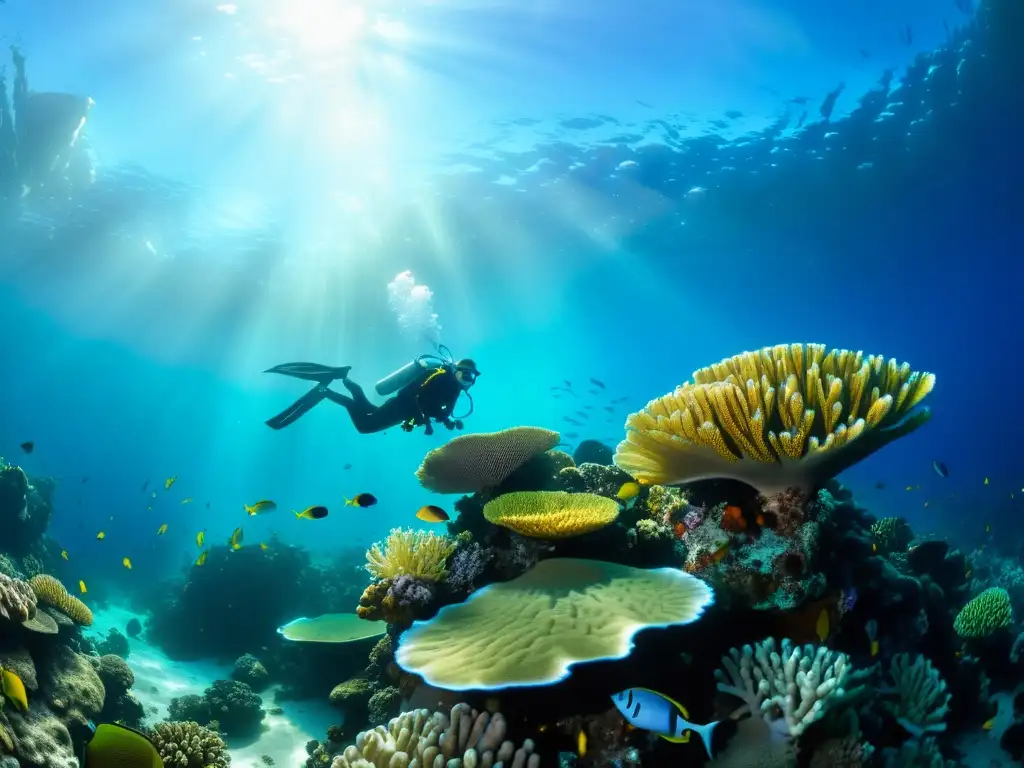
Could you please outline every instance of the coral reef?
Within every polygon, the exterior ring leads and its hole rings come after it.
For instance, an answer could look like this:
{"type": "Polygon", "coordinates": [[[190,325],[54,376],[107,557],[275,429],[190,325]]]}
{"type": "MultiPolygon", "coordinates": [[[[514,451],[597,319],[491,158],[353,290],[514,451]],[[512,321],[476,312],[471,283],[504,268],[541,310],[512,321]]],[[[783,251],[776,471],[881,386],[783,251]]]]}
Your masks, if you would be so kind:
{"type": "Polygon", "coordinates": [[[0,573],[0,619],[22,622],[26,621],[35,616],[36,612],[37,598],[31,586],[26,582],[0,573]]]}
{"type": "Polygon", "coordinates": [[[619,515],[620,507],[614,500],[594,494],[557,491],[524,491],[504,494],[486,504],[484,508],[484,517],[491,523],[505,527],[522,536],[544,539],[555,539],[577,536],[601,529],[615,521],[619,515]]]}
{"type": "Polygon", "coordinates": [[[250,654],[244,654],[235,661],[231,674],[232,679],[246,684],[254,691],[258,693],[266,688],[270,683],[268,671],[258,658],[250,654]]]}
{"type": "Polygon", "coordinates": [[[897,699],[888,705],[892,714],[914,739],[920,739],[928,732],[940,732],[946,729],[945,719],[948,713],[950,697],[945,682],[929,660],[918,654],[911,663],[909,654],[903,653],[892,658],[890,673],[893,681],[892,690],[897,699]]]}
{"type": "Polygon", "coordinates": [[[650,402],[644,410],[627,417],[627,438],[616,447],[615,464],[646,484],[676,484],[709,478],[732,478],[752,486],[768,496],[791,487],[809,491],[890,442],[918,428],[930,417],[928,410],[914,410],[935,386],[934,374],[913,372],[908,364],[898,365],[897,360],[813,344],[795,344],[761,348],[758,352],[745,352],[693,373],[693,383],[684,383],[670,394],[650,402]]]}
{"type": "Polygon", "coordinates": [[[62,583],[54,577],[47,574],[37,574],[30,579],[29,583],[35,594],[38,601],[60,611],[77,623],[83,626],[91,626],[93,622],[93,614],[87,605],[69,593],[62,583]]]}
{"type": "Polygon", "coordinates": [[[226,744],[217,733],[194,722],[167,722],[157,724],[148,734],[155,746],[165,766],[176,768],[228,768],[230,760],[226,744]]]}
{"type": "Polygon", "coordinates": [[[455,549],[455,542],[448,538],[437,534],[396,528],[391,531],[387,539],[382,543],[374,544],[367,553],[366,569],[374,579],[392,579],[401,575],[407,575],[423,581],[441,581],[447,573],[445,566],[447,559],[455,549]]]}
{"type": "Polygon", "coordinates": [[[109,654],[119,656],[126,659],[130,654],[130,646],[127,637],[115,628],[111,628],[108,632],[105,638],[97,644],[97,652],[103,655],[109,654]]]}
{"type": "Polygon", "coordinates": [[[262,707],[262,699],[247,684],[234,680],[216,680],[205,691],[202,697],[191,694],[173,699],[169,706],[169,715],[172,720],[188,720],[207,725],[215,722],[219,731],[229,736],[250,736],[259,732],[265,713],[262,707]]]}
{"type": "Polygon", "coordinates": [[[967,638],[980,638],[988,636],[999,630],[1012,626],[1013,614],[1009,596],[1006,590],[999,587],[993,587],[982,592],[965,605],[955,619],[953,628],[959,636],[967,638]]]}

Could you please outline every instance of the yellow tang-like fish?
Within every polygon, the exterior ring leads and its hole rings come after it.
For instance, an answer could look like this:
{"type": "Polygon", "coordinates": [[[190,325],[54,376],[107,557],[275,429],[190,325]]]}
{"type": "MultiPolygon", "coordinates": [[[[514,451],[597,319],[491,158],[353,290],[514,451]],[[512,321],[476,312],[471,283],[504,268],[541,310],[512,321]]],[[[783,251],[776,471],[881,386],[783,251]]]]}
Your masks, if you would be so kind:
{"type": "Polygon", "coordinates": [[[169,526],[165,523],[159,526],[157,533],[157,535],[164,535],[166,532],[168,527],[169,526]]]}
{"type": "Polygon", "coordinates": [[[127,569],[132,571],[132,564],[129,558],[128,557],[124,557],[122,561],[123,566],[127,569]]]}
{"type": "Polygon", "coordinates": [[[202,548],[205,541],[205,531],[199,531],[196,536],[196,541],[197,547],[202,548]]]}
{"type": "Polygon", "coordinates": [[[165,480],[164,484],[165,490],[169,490],[174,484],[178,478],[175,476],[171,476],[165,480]]]}
{"type": "Polygon", "coordinates": [[[86,584],[84,580],[80,580],[78,584],[79,586],[80,591],[82,594],[86,594],[88,590],[86,584]]]}
{"type": "Polygon", "coordinates": [[[3,696],[10,700],[20,711],[24,712],[28,710],[28,701],[25,687],[20,677],[15,673],[6,669],[0,670],[0,684],[2,684],[2,690],[3,696]]]}
{"type": "Polygon", "coordinates": [[[260,500],[251,505],[243,505],[245,512],[250,516],[258,515],[259,514],[276,510],[277,506],[276,502],[269,500],[260,500]]]}
{"type": "Polygon", "coordinates": [[[194,500],[193,497],[187,497],[180,502],[181,505],[189,504],[190,503],[194,500]]]}
{"type": "Polygon", "coordinates": [[[823,644],[828,638],[830,634],[830,617],[827,609],[822,609],[818,617],[816,624],[816,633],[823,644]]]}
{"type": "Polygon", "coordinates": [[[206,563],[208,553],[205,551],[200,554],[195,562],[195,566],[202,566],[206,563]]]}
{"type": "Polygon", "coordinates": [[[233,550],[239,550],[242,546],[243,539],[244,537],[242,528],[238,526],[232,533],[228,543],[233,550]]]}
{"type": "Polygon", "coordinates": [[[621,501],[627,501],[636,497],[641,492],[641,487],[639,483],[630,481],[623,484],[620,488],[617,494],[617,498],[621,501]]]}
{"type": "Polygon", "coordinates": [[[105,532],[101,531],[99,532],[98,532],[96,536],[97,540],[103,540],[105,537],[105,532]]]}
{"type": "Polygon", "coordinates": [[[269,549],[269,545],[264,542],[260,542],[259,546],[262,551],[266,551],[269,549]]]}
{"type": "Polygon", "coordinates": [[[69,560],[69,556],[67,550],[62,550],[61,553],[61,558],[65,560],[69,560]]]}
{"type": "Polygon", "coordinates": [[[303,519],[316,520],[325,518],[328,514],[328,509],[324,506],[311,506],[301,512],[297,511],[293,511],[295,515],[298,519],[303,519]]]}

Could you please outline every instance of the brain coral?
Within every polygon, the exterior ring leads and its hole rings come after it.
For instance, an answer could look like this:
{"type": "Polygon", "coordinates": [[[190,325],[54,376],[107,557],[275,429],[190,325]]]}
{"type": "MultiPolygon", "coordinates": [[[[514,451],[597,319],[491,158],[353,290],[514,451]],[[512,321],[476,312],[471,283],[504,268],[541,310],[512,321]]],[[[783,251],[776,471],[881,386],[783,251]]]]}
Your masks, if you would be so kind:
{"type": "Polygon", "coordinates": [[[59,610],[79,624],[85,626],[90,626],[93,622],[93,616],[91,610],[80,600],[70,594],[59,580],[47,574],[38,574],[30,579],[29,583],[39,601],[59,610]]]}
{"type": "Polygon", "coordinates": [[[985,590],[966,604],[954,620],[954,629],[960,637],[973,638],[984,637],[1011,625],[1013,621],[1013,613],[1009,595],[1005,589],[994,587],[985,590]]]}
{"type": "Polygon", "coordinates": [[[545,539],[568,538],[597,530],[615,521],[620,511],[620,506],[615,500],[589,493],[569,493],[562,491],[525,491],[504,494],[486,504],[483,511],[487,520],[494,524],[503,526],[523,536],[545,539]]]}
{"type": "Polygon", "coordinates": [[[791,488],[806,490],[830,478],[894,440],[921,426],[930,416],[928,409],[914,410],[935,386],[934,374],[916,372],[892,359],[812,344],[790,344],[743,353],[693,373],[693,383],[684,383],[672,393],[649,402],[644,410],[627,417],[627,438],[618,445],[614,463],[644,484],[676,484],[708,478],[731,478],[747,483],[767,496],[791,488]]]}
{"type": "Polygon", "coordinates": [[[24,622],[35,616],[37,600],[34,592],[29,583],[0,573],[0,618],[18,622],[24,622]]]}
{"type": "Polygon", "coordinates": [[[473,593],[464,603],[443,607],[433,620],[416,622],[402,637],[394,659],[404,669],[422,676],[428,684],[450,690],[487,689],[552,684],[568,676],[572,665],[595,660],[625,658],[632,649],[634,635],[645,628],[681,625],[695,621],[713,601],[712,589],[695,577],[673,568],[646,570],[595,560],[557,558],[544,560],[516,579],[491,585],[473,593]]]}
{"type": "Polygon", "coordinates": [[[499,484],[534,456],[551,449],[560,441],[559,433],[537,427],[515,427],[498,432],[471,434],[457,437],[427,454],[415,475],[425,489],[438,493],[474,493],[499,484]]]}

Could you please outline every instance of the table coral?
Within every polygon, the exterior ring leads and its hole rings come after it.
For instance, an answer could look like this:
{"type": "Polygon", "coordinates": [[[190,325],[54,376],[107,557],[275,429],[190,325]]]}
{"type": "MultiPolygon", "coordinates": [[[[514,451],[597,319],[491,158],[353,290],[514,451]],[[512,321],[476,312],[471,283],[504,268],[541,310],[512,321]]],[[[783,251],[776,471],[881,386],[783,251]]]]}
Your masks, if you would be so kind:
{"type": "Polygon", "coordinates": [[[506,493],[488,502],[484,508],[484,516],[490,523],[505,527],[522,536],[543,539],[556,539],[572,537],[598,530],[614,522],[619,515],[620,505],[615,500],[590,493],[578,493],[534,491],[506,493]]]}
{"type": "Polygon", "coordinates": [[[920,427],[930,416],[928,409],[915,409],[934,387],[935,375],[913,371],[892,359],[813,344],[789,344],[745,352],[693,373],[693,379],[669,394],[651,401],[644,410],[627,417],[627,438],[616,447],[615,464],[643,483],[676,485],[708,478],[731,478],[749,484],[768,496],[792,487],[806,491],[824,482],[892,441],[920,427]]]}
{"type": "Polygon", "coordinates": [[[696,621],[713,601],[713,591],[702,581],[674,568],[646,570],[600,561],[565,558],[543,560],[519,578],[487,586],[473,593],[464,603],[446,606],[431,621],[417,622],[401,636],[395,658],[400,667],[423,677],[427,684],[450,690],[484,689],[551,684],[567,677],[572,665],[590,661],[623,658],[633,649],[633,637],[644,628],[684,625],[696,621]]]}

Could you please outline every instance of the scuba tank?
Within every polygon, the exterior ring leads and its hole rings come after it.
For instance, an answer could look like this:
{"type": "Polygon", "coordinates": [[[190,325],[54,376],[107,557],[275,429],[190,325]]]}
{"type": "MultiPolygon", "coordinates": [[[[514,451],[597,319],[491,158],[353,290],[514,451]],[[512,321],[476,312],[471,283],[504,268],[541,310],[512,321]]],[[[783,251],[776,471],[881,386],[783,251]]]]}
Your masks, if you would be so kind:
{"type": "Polygon", "coordinates": [[[425,354],[421,355],[377,382],[374,387],[378,395],[384,397],[393,394],[415,379],[428,369],[433,368],[454,366],[454,360],[446,345],[437,346],[438,354],[425,354]]]}

